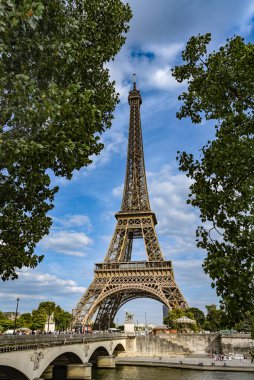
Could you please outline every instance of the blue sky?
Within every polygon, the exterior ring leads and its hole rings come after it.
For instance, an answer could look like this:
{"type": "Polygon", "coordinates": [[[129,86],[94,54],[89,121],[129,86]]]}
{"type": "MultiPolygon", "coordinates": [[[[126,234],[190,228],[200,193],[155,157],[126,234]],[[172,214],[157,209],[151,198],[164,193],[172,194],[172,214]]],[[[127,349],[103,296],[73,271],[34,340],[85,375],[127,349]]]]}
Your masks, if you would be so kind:
{"type": "MultiPolygon", "coordinates": [[[[190,182],[183,173],[179,172],[176,160],[176,152],[184,150],[199,155],[199,150],[213,134],[213,126],[205,123],[198,126],[194,125],[188,120],[177,121],[175,115],[180,106],[176,96],[185,88],[177,84],[171,75],[170,68],[181,62],[181,52],[190,36],[208,32],[212,33],[211,49],[216,49],[234,34],[240,34],[248,41],[253,41],[254,0],[130,0],[133,15],[126,43],[114,61],[108,64],[112,78],[116,81],[117,90],[120,94],[120,103],[116,109],[112,128],[102,136],[105,147],[100,156],[94,158],[93,164],[88,168],[75,172],[72,180],[53,179],[53,184],[57,183],[61,188],[55,199],[55,207],[51,215],[54,221],[50,234],[41,241],[37,248],[37,252],[46,254],[44,260],[35,270],[21,270],[18,280],[2,283],[0,291],[0,311],[14,311],[16,306],[16,298],[20,297],[19,312],[31,312],[42,301],[53,301],[70,312],[93,279],[93,267],[95,262],[103,262],[116,223],[114,215],[120,209],[126,161],[128,131],[129,109],[127,99],[131,84],[131,76],[134,71],[137,75],[137,86],[141,92],[143,100],[141,112],[146,169],[151,206],[157,217],[158,223],[156,228],[160,244],[166,260],[172,260],[177,283],[190,306],[194,306],[205,310],[205,305],[218,302],[215,291],[211,289],[209,277],[204,274],[201,265],[206,253],[195,247],[195,230],[199,222],[198,211],[185,204],[190,182]]],[[[162,324],[162,305],[158,302],[145,299],[139,300],[124,305],[117,315],[116,321],[121,324],[126,311],[134,313],[134,319],[144,323],[146,312],[147,322],[162,324]]],[[[142,241],[134,241],[133,260],[146,260],[142,241]]]]}

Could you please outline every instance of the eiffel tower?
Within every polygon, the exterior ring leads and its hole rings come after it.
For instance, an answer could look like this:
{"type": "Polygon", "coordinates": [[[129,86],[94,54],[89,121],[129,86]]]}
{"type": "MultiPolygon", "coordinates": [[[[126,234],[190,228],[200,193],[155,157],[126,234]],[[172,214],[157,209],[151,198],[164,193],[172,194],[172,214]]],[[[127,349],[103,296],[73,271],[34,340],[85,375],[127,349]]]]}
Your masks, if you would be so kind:
{"type": "Polygon", "coordinates": [[[140,113],[141,97],[134,78],[133,88],[129,93],[128,100],[130,107],[130,115],[128,149],[127,165],[121,210],[116,214],[117,224],[109,247],[103,262],[95,264],[94,279],[89,287],[81,298],[74,310],[74,320],[76,324],[88,324],[97,311],[94,328],[103,330],[111,326],[117,312],[124,304],[133,299],[140,298],[149,298],[160,301],[170,309],[178,307],[187,308],[188,306],[175,281],[171,261],[165,261],[159,245],[155,229],[157,222],[155,213],[151,211],[147,187],[144,158],[140,113]],[[131,261],[133,239],[144,239],[147,257],[147,261],[131,261]]]}

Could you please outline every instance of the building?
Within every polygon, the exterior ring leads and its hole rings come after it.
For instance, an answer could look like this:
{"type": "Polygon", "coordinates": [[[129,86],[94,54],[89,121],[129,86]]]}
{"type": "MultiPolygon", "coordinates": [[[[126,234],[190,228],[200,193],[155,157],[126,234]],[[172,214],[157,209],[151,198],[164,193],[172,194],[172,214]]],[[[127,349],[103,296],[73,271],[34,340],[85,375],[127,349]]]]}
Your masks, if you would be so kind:
{"type": "Polygon", "coordinates": [[[17,315],[15,312],[2,312],[4,316],[8,318],[9,319],[14,321],[16,316],[17,319],[18,317],[19,319],[20,314],[18,311],[17,315]]]}

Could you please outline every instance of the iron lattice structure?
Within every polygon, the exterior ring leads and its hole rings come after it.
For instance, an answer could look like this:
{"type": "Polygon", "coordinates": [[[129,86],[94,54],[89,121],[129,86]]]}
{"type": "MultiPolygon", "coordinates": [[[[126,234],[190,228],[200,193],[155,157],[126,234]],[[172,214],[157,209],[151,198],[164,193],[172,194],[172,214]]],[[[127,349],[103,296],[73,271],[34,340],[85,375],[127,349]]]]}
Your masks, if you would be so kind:
{"type": "Polygon", "coordinates": [[[155,213],[151,211],[147,187],[144,158],[140,114],[141,96],[134,82],[134,88],[129,94],[130,115],[128,149],[126,173],[121,210],[116,214],[117,224],[110,244],[103,263],[95,264],[94,280],[81,298],[74,311],[74,318],[76,323],[87,324],[97,312],[93,328],[104,329],[111,325],[118,310],[127,302],[136,298],[150,298],[160,301],[170,309],[177,307],[187,308],[187,304],[175,281],[171,261],[165,261],[161,251],[155,229],[157,222],[155,213]],[[131,261],[133,239],[143,238],[148,261],[131,261]]]}

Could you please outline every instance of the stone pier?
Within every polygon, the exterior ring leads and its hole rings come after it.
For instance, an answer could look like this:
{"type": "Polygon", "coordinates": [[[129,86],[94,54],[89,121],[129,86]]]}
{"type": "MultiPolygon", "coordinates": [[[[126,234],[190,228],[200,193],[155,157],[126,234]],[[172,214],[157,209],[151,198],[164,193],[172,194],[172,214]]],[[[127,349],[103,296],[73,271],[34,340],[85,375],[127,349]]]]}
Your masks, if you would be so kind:
{"type": "Polygon", "coordinates": [[[97,357],[97,361],[96,363],[98,368],[115,368],[115,356],[99,356],[97,357]]]}
{"type": "Polygon", "coordinates": [[[41,374],[42,379],[47,380],[52,380],[53,378],[53,373],[54,365],[49,365],[47,369],[44,371],[42,375],[41,374]]]}
{"type": "Polygon", "coordinates": [[[83,364],[69,364],[67,365],[66,380],[74,380],[72,379],[79,380],[79,379],[82,380],[91,379],[92,377],[92,364],[90,363],[85,363],[83,364]]]}
{"type": "MultiPolygon", "coordinates": [[[[66,367],[66,380],[88,380],[92,378],[92,363],[83,363],[81,364],[77,363],[73,363],[71,364],[67,364],[66,367]]],[[[54,377],[54,365],[50,365],[44,372],[40,377],[44,380],[52,380],[54,377]]]]}

